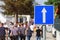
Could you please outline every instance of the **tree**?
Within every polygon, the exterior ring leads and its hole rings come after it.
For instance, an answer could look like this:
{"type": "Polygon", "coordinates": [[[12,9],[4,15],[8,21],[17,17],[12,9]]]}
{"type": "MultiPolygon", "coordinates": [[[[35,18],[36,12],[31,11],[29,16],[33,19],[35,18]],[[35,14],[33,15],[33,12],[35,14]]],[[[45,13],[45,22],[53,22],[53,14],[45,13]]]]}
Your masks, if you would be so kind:
{"type": "Polygon", "coordinates": [[[5,6],[3,6],[6,11],[5,12],[5,13],[10,14],[15,14],[16,16],[16,22],[18,22],[18,14],[22,15],[23,14],[27,15],[25,14],[29,15],[28,14],[30,15],[33,14],[33,7],[32,2],[34,1],[30,0],[2,0],[5,2],[5,6]]]}
{"type": "Polygon", "coordinates": [[[49,1],[44,3],[47,5],[54,5],[55,7],[55,12],[59,17],[60,15],[60,0],[47,0],[49,1]]]}

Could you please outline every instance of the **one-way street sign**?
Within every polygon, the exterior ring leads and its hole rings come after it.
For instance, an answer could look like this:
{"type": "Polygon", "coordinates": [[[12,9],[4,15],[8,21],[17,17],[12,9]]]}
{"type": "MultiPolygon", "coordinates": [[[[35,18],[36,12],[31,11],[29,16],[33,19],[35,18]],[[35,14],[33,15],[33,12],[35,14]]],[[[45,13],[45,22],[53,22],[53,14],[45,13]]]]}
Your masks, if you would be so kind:
{"type": "Polygon", "coordinates": [[[34,6],[34,23],[37,24],[54,24],[54,6],[52,5],[48,5],[40,6],[36,5],[38,6],[34,6]]]}

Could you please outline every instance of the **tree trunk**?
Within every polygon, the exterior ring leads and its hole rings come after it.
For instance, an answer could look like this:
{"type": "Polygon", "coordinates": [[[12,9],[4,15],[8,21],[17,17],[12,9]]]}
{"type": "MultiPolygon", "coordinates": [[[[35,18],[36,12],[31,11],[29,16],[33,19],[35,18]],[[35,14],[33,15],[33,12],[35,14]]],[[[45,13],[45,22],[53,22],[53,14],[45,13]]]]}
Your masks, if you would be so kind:
{"type": "Polygon", "coordinates": [[[15,16],[15,23],[18,23],[18,13],[16,13],[15,16]]]}

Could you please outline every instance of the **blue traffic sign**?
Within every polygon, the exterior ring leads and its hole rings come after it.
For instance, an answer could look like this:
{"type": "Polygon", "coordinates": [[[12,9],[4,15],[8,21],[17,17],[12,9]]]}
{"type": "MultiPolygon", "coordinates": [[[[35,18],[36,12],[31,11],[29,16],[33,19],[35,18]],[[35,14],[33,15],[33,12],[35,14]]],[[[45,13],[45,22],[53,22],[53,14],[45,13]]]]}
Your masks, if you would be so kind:
{"type": "Polygon", "coordinates": [[[52,5],[48,5],[40,6],[36,5],[38,6],[34,6],[34,23],[37,24],[54,24],[54,6],[52,5]]]}

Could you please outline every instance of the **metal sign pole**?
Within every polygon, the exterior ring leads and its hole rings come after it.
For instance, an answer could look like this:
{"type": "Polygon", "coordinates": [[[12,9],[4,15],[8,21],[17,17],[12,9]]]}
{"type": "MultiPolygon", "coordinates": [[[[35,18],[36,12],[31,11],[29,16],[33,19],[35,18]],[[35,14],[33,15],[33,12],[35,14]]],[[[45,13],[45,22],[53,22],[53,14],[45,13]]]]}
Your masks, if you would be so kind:
{"type": "Polygon", "coordinates": [[[46,25],[43,25],[43,40],[46,40],[46,25]]]}

